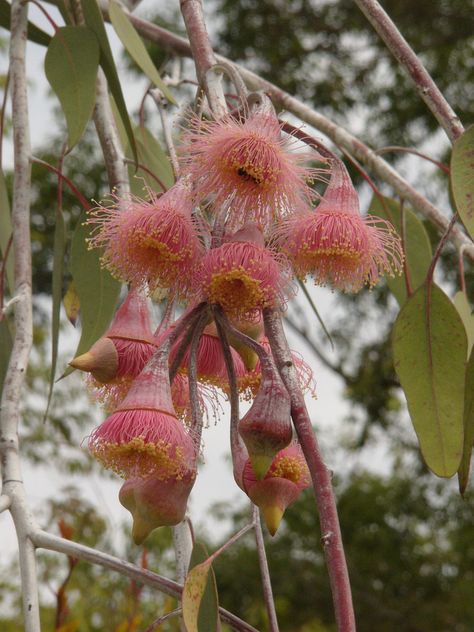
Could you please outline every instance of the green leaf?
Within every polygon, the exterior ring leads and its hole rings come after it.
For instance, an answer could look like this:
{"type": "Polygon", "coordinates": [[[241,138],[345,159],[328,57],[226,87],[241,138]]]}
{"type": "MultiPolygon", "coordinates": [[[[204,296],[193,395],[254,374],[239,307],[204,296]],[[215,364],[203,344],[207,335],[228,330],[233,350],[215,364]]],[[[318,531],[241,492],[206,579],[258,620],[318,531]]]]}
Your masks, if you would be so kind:
{"type": "MultiPolygon", "coordinates": [[[[27,38],[31,41],[44,46],[48,46],[50,42],[51,38],[47,33],[29,21],[28,22],[27,38]]],[[[10,16],[11,6],[7,0],[0,0],[0,26],[10,31],[10,24],[11,20],[10,16]]]]}
{"type": "Polygon", "coordinates": [[[113,0],[109,1],[109,14],[111,22],[117,34],[125,48],[137,64],[147,76],[163,94],[170,103],[177,104],[171,92],[161,78],[149,55],[147,50],[143,42],[120,5],[113,0]]]}
{"type": "MultiPolygon", "coordinates": [[[[100,252],[96,249],[88,250],[86,240],[89,236],[90,231],[88,226],[84,225],[87,216],[84,211],[80,217],[72,239],[71,254],[71,271],[75,284],[81,307],[80,313],[82,329],[81,336],[75,356],[79,355],[89,350],[93,343],[103,335],[110,323],[114,314],[120,292],[121,284],[112,277],[107,270],[103,269],[100,264],[100,252]]],[[[71,373],[73,369],[69,367],[63,375],[65,376],[71,373]]]]}
{"type": "Polygon", "coordinates": [[[451,185],[454,199],[459,216],[471,238],[474,239],[474,125],[468,128],[456,141],[453,146],[451,161],[451,185]]]}
{"type": "Polygon", "coordinates": [[[80,306],[80,302],[79,297],[77,293],[76,286],[73,279],[69,284],[68,288],[65,295],[64,294],[63,302],[67,317],[73,326],[76,326],[77,319],[79,314],[80,306]]]}
{"type": "Polygon", "coordinates": [[[207,561],[196,566],[189,571],[184,584],[182,596],[182,613],[187,632],[200,632],[198,625],[200,607],[206,587],[209,573],[211,567],[211,563],[207,561]]]}
{"type": "MultiPolygon", "coordinates": [[[[199,632],[217,632],[219,628],[219,618],[217,586],[214,572],[211,565],[207,579],[205,588],[199,608],[197,628],[199,632]]],[[[207,560],[209,556],[207,550],[203,544],[196,542],[193,548],[190,561],[190,569],[207,560]]]]}
{"type": "Polygon", "coordinates": [[[0,393],[2,392],[4,383],[7,373],[9,361],[13,343],[8,323],[6,318],[3,318],[0,322],[0,393]]]}
{"type": "Polygon", "coordinates": [[[435,285],[429,287],[424,283],[406,302],[399,314],[394,326],[392,339],[395,368],[406,396],[412,421],[419,440],[422,454],[428,467],[438,476],[449,477],[456,473],[462,456],[463,430],[464,389],[467,340],[463,323],[450,299],[435,285]]]}
{"type": "Polygon", "coordinates": [[[66,26],[57,30],[48,48],[45,59],[45,70],[46,76],[53,90],[59,98],[66,120],[68,129],[68,144],[69,150],[79,141],[92,114],[95,102],[96,88],[96,82],[100,53],[98,41],[93,31],[85,26],[66,26]]]}
{"type": "Polygon", "coordinates": [[[127,135],[135,162],[139,161],[138,160],[137,150],[130,120],[123,95],[120,83],[105,27],[102,14],[96,0],[81,0],[86,24],[95,32],[100,46],[100,63],[106,76],[109,88],[114,99],[127,135]]]}
{"type": "Polygon", "coordinates": [[[470,356],[474,341],[474,314],[465,292],[460,291],[455,294],[453,301],[464,324],[468,341],[468,348],[467,355],[470,356]]]}
{"type": "Polygon", "coordinates": [[[64,266],[64,259],[66,244],[66,234],[63,214],[61,209],[57,207],[56,211],[54,241],[53,267],[52,280],[52,331],[51,335],[52,345],[51,365],[48,396],[46,408],[44,415],[44,420],[46,420],[49,410],[52,397],[57,363],[60,322],[60,313],[62,293],[62,286],[64,266]]]}
{"type": "Polygon", "coordinates": [[[469,480],[469,475],[474,439],[474,350],[471,352],[466,371],[465,386],[464,419],[464,435],[463,450],[461,462],[458,472],[458,479],[460,492],[463,496],[469,480]]]}
{"type": "MultiPolygon", "coordinates": [[[[414,292],[424,281],[432,258],[432,250],[429,238],[423,224],[413,212],[405,206],[403,212],[405,227],[405,250],[406,264],[409,272],[411,287],[414,292]]],[[[387,210],[383,206],[380,199],[374,195],[370,204],[368,212],[391,222],[397,233],[401,236],[402,232],[400,204],[390,198],[385,198],[387,210]]],[[[387,284],[401,307],[405,303],[407,296],[405,277],[387,278],[387,284]]]]}
{"type": "MultiPolygon", "coordinates": [[[[3,172],[0,169],[0,253],[4,256],[8,247],[8,244],[12,235],[12,230],[10,206],[6,184],[3,172]]],[[[8,259],[6,265],[6,278],[11,294],[14,290],[14,271],[13,244],[11,244],[8,259]]]]}
{"type": "MultiPolygon", "coordinates": [[[[139,161],[151,171],[168,190],[174,183],[174,175],[170,160],[155,137],[144,127],[138,127],[134,130],[139,153],[139,161]]],[[[157,180],[144,171],[139,169],[136,175],[137,178],[142,177],[150,188],[160,193],[163,189],[157,181],[157,180]]]]}

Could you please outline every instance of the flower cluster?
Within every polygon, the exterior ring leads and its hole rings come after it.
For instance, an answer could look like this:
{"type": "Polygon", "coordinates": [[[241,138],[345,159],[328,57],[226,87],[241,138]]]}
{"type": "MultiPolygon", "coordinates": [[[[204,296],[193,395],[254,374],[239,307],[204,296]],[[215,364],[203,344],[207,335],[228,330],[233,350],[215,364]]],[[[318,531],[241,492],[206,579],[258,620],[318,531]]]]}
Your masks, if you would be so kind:
{"type": "MultiPolygon", "coordinates": [[[[94,228],[88,246],[102,249],[102,265],[131,288],[108,331],[87,352],[71,361],[72,367],[88,372],[90,388],[111,414],[89,437],[89,450],[105,466],[125,478],[119,500],[133,515],[133,538],[140,543],[157,526],[175,524],[183,518],[188,497],[195,480],[201,437],[203,411],[219,409],[217,394],[238,395],[253,401],[249,411],[230,431],[235,480],[241,489],[261,508],[270,532],[275,533],[284,511],[310,483],[308,469],[291,424],[290,397],[282,381],[263,327],[262,312],[267,309],[282,310],[294,291],[293,279],[312,277],[316,283],[351,293],[376,284],[382,274],[394,274],[401,270],[402,254],[400,241],[388,222],[360,215],[357,193],[341,160],[326,161],[315,151],[301,151],[293,137],[285,134],[268,97],[258,94],[244,120],[228,115],[214,122],[192,116],[179,148],[182,175],[172,187],[160,196],[151,193],[146,201],[132,197],[114,198],[90,212],[89,224],[94,228]],[[164,320],[153,334],[146,291],[167,290],[168,304],[164,320]],[[181,302],[186,308],[179,320],[170,323],[170,309],[181,302]],[[330,176],[323,198],[312,187],[314,182],[330,176]]],[[[292,359],[302,390],[316,393],[311,369],[296,352],[292,359]]]]}

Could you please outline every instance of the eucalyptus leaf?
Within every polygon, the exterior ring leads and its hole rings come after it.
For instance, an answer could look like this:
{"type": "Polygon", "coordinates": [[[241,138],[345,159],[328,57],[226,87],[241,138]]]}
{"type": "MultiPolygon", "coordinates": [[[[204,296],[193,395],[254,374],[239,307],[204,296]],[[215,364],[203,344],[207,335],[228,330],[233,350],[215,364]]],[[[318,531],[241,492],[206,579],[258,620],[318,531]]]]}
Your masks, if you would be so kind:
{"type": "Polygon", "coordinates": [[[468,128],[456,141],[453,146],[451,161],[451,186],[454,199],[459,216],[471,238],[474,239],[474,125],[468,128]]]}
{"type": "MultiPolygon", "coordinates": [[[[82,331],[75,357],[85,352],[104,334],[112,319],[118,301],[121,285],[117,280],[113,279],[109,272],[100,266],[100,252],[96,249],[89,250],[86,241],[89,236],[90,230],[84,223],[88,216],[83,212],[80,217],[72,238],[71,257],[71,271],[75,284],[80,303],[80,311],[82,331]]],[[[69,367],[63,376],[69,375],[73,369],[69,367]]]]}
{"type": "MultiPolygon", "coordinates": [[[[197,628],[199,632],[217,632],[219,629],[219,612],[218,597],[216,581],[214,572],[211,565],[208,575],[204,592],[200,604],[199,608],[197,628]]],[[[196,542],[193,548],[190,560],[190,569],[201,563],[206,561],[209,556],[207,550],[203,544],[196,542]]]]}
{"type": "Polygon", "coordinates": [[[195,566],[189,571],[184,584],[182,595],[182,613],[187,632],[203,632],[199,627],[199,616],[201,603],[206,589],[209,573],[211,568],[211,564],[208,560],[195,566]]]}
{"type": "Polygon", "coordinates": [[[467,365],[465,383],[464,421],[464,436],[462,460],[458,472],[458,478],[460,493],[464,494],[469,480],[469,476],[474,440],[474,351],[471,351],[470,358],[467,365]]]}
{"type": "Polygon", "coordinates": [[[58,347],[60,324],[60,314],[62,291],[62,286],[64,267],[64,259],[66,244],[66,237],[64,217],[61,209],[57,208],[54,238],[53,271],[52,278],[52,319],[51,342],[52,346],[51,365],[47,403],[44,417],[44,421],[47,417],[51,402],[54,386],[54,380],[56,371],[58,352],[58,347]]]}
{"type": "Polygon", "coordinates": [[[73,326],[76,326],[77,319],[79,315],[80,307],[80,302],[79,297],[77,293],[76,285],[73,279],[69,284],[68,288],[65,295],[64,294],[63,302],[67,317],[73,326]]]}
{"type": "MultiPolygon", "coordinates": [[[[432,250],[429,237],[422,223],[414,213],[405,206],[403,210],[406,266],[409,273],[411,288],[414,292],[424,281],[432,258],[432,250]]],[[[400,204],[394,200],[384,197],[386,209],[377,195],[373,195],[368,212],[391,222],[399,236],[402,236],[402,216],[400,204]]],[[[407,296],[405,277],[387,278],[387,284],[401,307],[405,303],[407,296]]]]}
{"type": "Polygon", "coordinates": [[[5,379],[7,374],[9,361],[13,344],[9,326],[6,318],[3,318],[0,322],[0,393],[2,392],[5,379]]]}
{"type": "Polygon", "coordinates": [[[177,104],[171,92],[161,78],[141,38],[133,26],[125,13],[121,7],[115,0],[111,0],[109,4],[109,14],[111,22],[117,34],[125,48],[137,64],[147,76],[163,94],[170,103],[177,104]]]}
{"type": "Polygon", "coordinates": [[[93,111],[96,94],[96,82],[100,52],[99,45],[95,33],[90,29],[84,26],[66,26],[57,30],[49,45],[45,59],[45,74],[53,90],[58,97],[67,122],[68,132],[68,146],[70,150],[80,140],[93,111]]]}
{"type": "Polygon", "coordinates": [[[462,454],[464,429],[463,423],[465,367],[467,350],[467,338],[462,321],[450,299],[435,285],[424,284],[408,299],[399,314],[394,326],[392,339],[395,368],[406,396],[412,421],[419,440],[422,454],[427,465],[437,476],[450,477],[458,470],[462,454]]]}
{"type": "MultiPolygon", "coordinates": [[[[3,258],[7,250],[10,239],[12,235],[12,228],[10,208],[9,198],[3,171],[0,169],[0,252],[3,258]]],[[[9,255],[6,264],[6,278],[11,294],[14,290],[14,268],[13,245],[12,243],[9,250],[9,255]]]]}
{"type": "Polygon", "coordinates": [[[469,356],[473,347],[474,339],[474,314],[465,292],[460,291],[455,294],[453,301],[464,324],[466,331],[468,342],[468,356],[469,356]]]}
{"type": "MultiPolygon", "coordinates": [[[[28,40],[43,46],[48,46],[51,39],[50,35],[28,20],[27,35],[28,40]]],[[[0,0],[0,26],[10,31],[11,16],[10,18],[11,4],[5,0],[0,0]]]]}
{"type": "Polygon", "coordinates": [[[100,63],[106,76],[109,88],[114,99],[129,141],[134,161],[137,162],[138,158],[135,141],[131,124],[116,68],[105,27],[101,11],[96,0],[81,0],[85,21],[87,25],[95,32],[100,46],[100,63]]]}

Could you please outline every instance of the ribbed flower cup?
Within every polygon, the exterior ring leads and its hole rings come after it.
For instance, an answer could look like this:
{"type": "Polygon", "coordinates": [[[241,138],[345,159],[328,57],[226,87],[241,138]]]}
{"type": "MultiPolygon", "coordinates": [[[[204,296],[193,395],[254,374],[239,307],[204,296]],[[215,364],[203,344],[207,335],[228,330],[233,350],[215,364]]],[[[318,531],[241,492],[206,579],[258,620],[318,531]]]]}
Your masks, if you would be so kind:
{"type": "Polygon", "coordinates": [[[290,413],[290,397],[278,373],[271,356],[262,354],[261,360],[262,373],[260,387],[250,409],[239,422],[238,429],[247,449],[255,476],[258,480],[263,479],[271,465],[276,454],[291,442],[293,434],[290,413]]]}
{"type": "Polygon", "coordinates": [[[136,478],[128,479],[122,486],[119,493],[119,499],[122,505],[131,513],[133,520],[132,535],[134,542],[138,545],[142,543],[154,529],[163,526],[174,526],[184,519],[186,511],[188,498],[194,484],[197,470],[187,472],[179,478],[172,477],[164,480],[160,477],[136,478]]]}
{"type": "Polygon", "coordinates": [[[105,467],[114,471],[124,478],[137,477],[145,478],[151,476],[162,480],[175,479],[179,480],[195,470],[198,447],[190,433],[178,418],[173,406],[168,371],[168,355],[162,351],[158,351],[150,360],[132,385],[126,397],[115,412],[93,431],[89,439],[89,448],[94,457],[102,463],[105,467]]]}
{"type": "Polygon", "coordinates": [[[191,117],[189,128],[183,136],[183,143],[180,148],[180,155],[183,172],[190,175],[195,185],[197,200],[208,199],[216,209],[230,202],[228,227],[232,229],[238,228],[249,221],[255,222],[264,230],[273,222],[286,216],[294,210],[305,206],[315,199],[315,193],[308,184],[319,176],[319,171],[308,166],[309,161],[318,159],[316,152],[294,151],[295,139],[282,134],[282,129],[269,98],[264,93],[251,95],[251,112],[247,119],[242,121],[227,115],[216,121],[206,121],[196,117],[191,117]]]}
{"type": "Polygon", "coordinates": [[[170,289],[180,295],[187,292],[192,270],[202,253],[203,249],[196,223],[192,217],[193,201],[189,181],[185,179],[181,179],[158,199],[150,191],[151,201],[145,201],[138,198],[115,199],[115,203],[109,206],[100,206],[93,211],[88,223],[97,227],[96,231],[89,241],[89,246],[103,248],[102,263],[115,276],[123,281],[140,285],[148,285],[152,290],[158,287],[170,289]]]}
{"type": "Polygon", "coordinates": [[[284,261],[276,256],[272,251],[265,247],[262,233],[255,224],[248,224],[233,235],[228,241],[217,248],[211,249],[204,257],[201,264],[196,285],[202,297],[212,304],[219,304],[229,317],[251,320],[256,318],[261,310],[266,307],[282,307],[290,290],[290,272],[284,261]]]}
{"type": "Polygon", "coordinates": [[[273,536],[277,531],[287,507],[296,501],[302,490],[310,486],[310,478],[309,471],[299,443],[294,442],[279,452],[274,458],[268,471],[262,480],[257,480],[250,459],[244,460],[245,452],[233,450],[234,468],[234,475],[239,486],[261,510],[269,532],[273,536]],[[239,462],[235,464],[236,457],[239,462]]]}
{"type": "Polygon", "coordinates": [[[353,186],[344,164],[335,160],[330,181],[324,196],[314,212],[309,210],[295,214],[280,225],[276,231],[276,240],[279,244],[283,253],[289,258],[297,275],[302,278],[312,276],[317,284],[323,285],[328,284],[337,289],[347,292],[358,292],[365,284],[372,288],[383,274],[392,276],[402,271],[403,252],[400,240],[390,223],[376,217],[360,215],[358,195],[353,186]]]}
{"type": "Polygon", "coordinates": [[[133,287],[118,310],[110,327],[104,335],[93,345],[89,351],[75,358],[69,363],[72,367],[90,373],[88,384],[95,398],[109,410],[116,408],[127,393],[133,381],[140,373],[149,359],[156,349],[156,341],[152,333],[147,299],[139,289],[133,287]]]}

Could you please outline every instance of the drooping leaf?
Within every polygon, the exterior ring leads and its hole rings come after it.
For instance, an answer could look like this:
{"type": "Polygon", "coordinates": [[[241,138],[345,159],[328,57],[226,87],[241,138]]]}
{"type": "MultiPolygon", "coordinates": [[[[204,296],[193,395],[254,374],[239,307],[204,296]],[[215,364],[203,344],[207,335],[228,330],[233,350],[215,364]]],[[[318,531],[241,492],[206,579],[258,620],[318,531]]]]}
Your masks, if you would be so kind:
{"type": "MultiPolygon", "coordinates": [[[[6,184],[4,177],[3,171],[0,170],[0,252],[3,258],[7,250],[9,241],[12,234],[12,229],[9,199],[6,184]]],[[[14,268],[13,245],[12,243],[9,250],[9,255],[6,264],[6,279],[10,289],[11,294],[14,289],[14,268]]]]}
{"type": "Polygon", "coordinates": [[[453,304],[440,288],[433,284],[430,289],[425,283],[408,299],[399,314],[394,326],[392,338],[395,368],[406,396],[412,421],[419,440],[422,454],[427,465],[438,476],[449,477],[456,473],[461,460],[463,441],[464,386],[467,340],[463,324],[453,304]]]}
{"type": "Polygon", "coordinates": [[[459,216],[471,238],[474,239],[474,125],[468,128],[456,141],[453,146],[451,161],[451,186],[454,199],[459,216]]]}
{"type": "Polygon", "coordinates": [[[211,564],[208,560],[195,566],[189,571],[184,584],[182,596],[182,613],[187,632],[201,632],[198,626],[200,609],[201,603],[205,592],[211,564]]]}
{"type": "MultiPolygon", "coordinates": [[[[48,34],[29,21],[28,20],[27,34],[27,38],[31,41],[43,46],[48,46],[51,38],[48,34]]],[[[10,19],[11,4],[5,0],[0,0],[0,26],[10,31],[10,27],[11,17],[10,19]]]]}
{"type": "Polygon", "coordinates": [[[2,392],[4,381],[7,373],[9,360],[13,343],[8,323],[6,317],[0,321],[0,393],[2,392]]]}
{"type": "MultiPolygon", "coordinates": [[[[219,623],[218,596],[215,575],[211,565],[207,579],[205,589],[200,603],[197,628],[199,632],[217,632],[219,628],[218,623],[219,623]]],[[[190,561],[190,569],[207,560],[209,556],[207,550],[203,544],[196,542],[193,548],[190,561]]]]}
{"type": "MultiPolygon", "coordinates": [[[[405,234],[405,256],[412,290],[414,291],[424,282],[432,257],[432,249],[428,235],[422,223],[414,213],[405,206],[403,210],[405,234]]],[[[368,212],[391,222],[398,234],[402,235],[401,213],[400,204],[394,200],[385,197],[387,211],[383,206],[381,201],[375,194],[371,201],[368,212]]],[[[405,278],[402,276],[393,278],[387,277],[387,284],[401,307],[405,302],[407,295],[405,278]]]]}
{"type": "Polygon", "coordinates": [[[69,285],[65,295],[64,294],[63,302],[67,317],[73,326],[75,326],[78,318],[80,307],[80,302],[79,297],[77,293],[76,286],[74,280],[72,280],[69,285]]]}
{"type": "Polygon", "coordinates": [[[57,362],[59,333],[60,325],[60,314],[64,265],[64,259],[66,244],[66,234],[63,214],[61,209],[57,208],[55,220],[54,247],[53,262],[52,285],[52,318],[51,339],[52,351],[48,398],[44,418],[45,421],[48,414],[53,392],[57,362]]]}
{"type": "Polygon", "coordinates": [[[91,29],[84,26],[66,26],[57,30],[49,45],[45,60],[45,74],[52,88],[59,99],[66,119],[68,130],[68,145],[70,150],[79,141],[92,114],[95,102],[97,72],[99,64],[100,50],[96,35],[91,29]]]}
{"type": "Polygon", "coordinates": [[[96,0],[81,0],[86,24],[95,32],[100,46],[100,63],[105,73],[110,91],[114,99],[129,141],[134,161],[138,161],[137,151],[131,123],[129,117],[115,64],[106,31],[103,19],[102,14],[96,0]]]}
{"type": "Polygon", "coordinates": [[[453,301],[464,324],[468,340],[468,356],[470,355],[474,342],[474,314],[465,292],[460,291],[455,294],[453,301]]]}
{"type": "Polygon", "coordinates": [[[463,450],[461,462],[458,472],[458,479],[460,492],[463,496],[469,480],[469,476],[474,440],[474,351],[472,349],[466,370],[465,387],[464,416],[464,435],[463,450]]]}
{"type": "MultiPolygon", "coordinates": [[[[80,311],[82,331],[81,336],[75,356],[79,355],[87,351],[98,338],[105,332],[113,317],[119,296],[121,284],[112,277],[109,272],[100,266],[100,253],[96,249],[88,250],[86,240],[89,236],[90,227],[84,225],[87,215],[82,212],[72,238],[71,257],[71,271],[75,284],[80,303],[80,311]]],[[[63,376],[65,376],[72,372],[72,368],[68,368],[63,376]]]]}
{"type": "Polygon", "coordinates": [[[163,94],[170,103],[177,104],[171,92],[161,78],[147,51],[146,47],[125,13],[119,4],[115,0],[111,0],[109,4],[109,14],[111,22],[117,34],[125,48],[137,64],[147,76],[163,94]]]}

